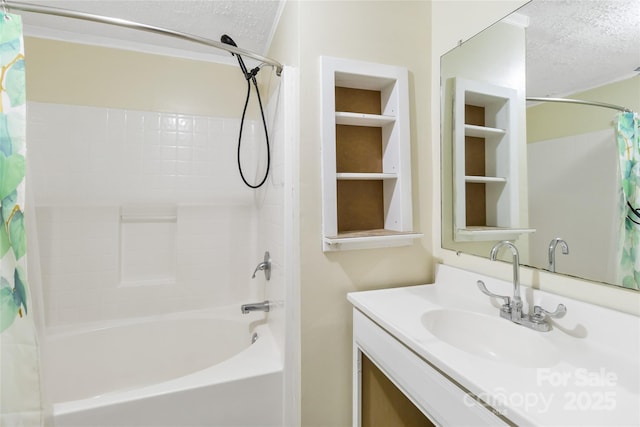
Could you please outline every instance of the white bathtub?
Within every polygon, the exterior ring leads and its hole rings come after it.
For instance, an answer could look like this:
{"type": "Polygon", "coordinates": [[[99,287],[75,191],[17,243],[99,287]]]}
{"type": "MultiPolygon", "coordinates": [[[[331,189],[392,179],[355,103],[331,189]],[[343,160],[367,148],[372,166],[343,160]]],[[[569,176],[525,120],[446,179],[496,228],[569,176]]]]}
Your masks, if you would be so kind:
{"type": "Polygon", "coordinates": [[[282,366],[279,352],[262,313],[240,314],[239,305],[222,309],[175,314],[71,329],[67,328],[49,331],[44,349],[45,396],[52,405],[52,419],[55,427],[78,426],[127,426],[274,426],[282,424],[282,366]],[[256,342],[251,344],[253,333],[259,334],[256,342]]]}

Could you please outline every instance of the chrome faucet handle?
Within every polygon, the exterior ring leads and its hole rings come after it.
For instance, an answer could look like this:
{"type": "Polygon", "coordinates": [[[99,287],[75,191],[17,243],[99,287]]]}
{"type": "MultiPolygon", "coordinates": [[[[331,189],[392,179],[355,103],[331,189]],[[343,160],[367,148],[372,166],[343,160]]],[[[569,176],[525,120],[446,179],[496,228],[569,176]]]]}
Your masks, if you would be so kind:
{"type": "Polygon", "coordinates": [[[537,321],[542,321],[547,316],[553,318],[561,318],[566,314],[567,310],[563,304],[559,304],[554,312],[550,312],[539,306],[534,306],[534,313],[533,318],[537,321]]]}
{"type": "Polygon", "coordinates": [[[268,264],[264,262],[262,262],[258,264],[254,271],[252,275],[252,279],[255,278],[258,271],[266,271],[268,267],[268,264]]]}
{"type": "Polygon", "coordinates": [[[253,280],[256,276],[257,271],[264,271],[266,280],[269,281],[271,276],[271,264],[270,255],[268,251],[266,251],[264,255],[264,260],[258,264],[253,273],[252,278],[253,280]]]}
{"type": "Polygon", "coordinates": [[[480,291],[485,294],[491,297],[502,299],[506,302],[505,303],[504,305],[509,306],[510,306],[511,302],[511,298],[512,297],[495,294],[489,291],[482,280],[478,280],[477,285],[480,291]]]}

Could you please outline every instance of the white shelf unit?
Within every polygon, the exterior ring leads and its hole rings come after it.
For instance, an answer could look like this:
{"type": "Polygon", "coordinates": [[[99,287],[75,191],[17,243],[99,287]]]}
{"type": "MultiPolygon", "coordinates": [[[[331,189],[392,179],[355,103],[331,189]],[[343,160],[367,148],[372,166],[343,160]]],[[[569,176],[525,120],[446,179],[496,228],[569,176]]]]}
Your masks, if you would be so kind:
{"type": "Polygon", "coordinates": [[[517,94],[515,89],[456,77],[453,107],[453,116],[454,225],[454,241],[516,240],[522,233],[530,233],[536,230],[519,226],[519,202],[517,121],[515,115],[515,105],[517,94]]]}
{"type": "Polygon", "coordinates": [[[389,124],[393,124],[395,121],[395,117],[391,116],[376,115],[363,113],[341,112],[335,112],[335,120],[337,125],[367,126],[374,127],[382,127],[389,124]]]}
{"type": "Polygon", "coordinates": [[[321,57],[321,117],[323,208],[323,251],[332,251],[409,245],[423,234],[413,232],[412,223],[408,75],[407,68],[338,58],[321,57]]]}
{"type": "Polygon", "coordinates": [[[397,173],[336,173],[336,179],[339,180],[390,180],[399,178],[397,173]]]}

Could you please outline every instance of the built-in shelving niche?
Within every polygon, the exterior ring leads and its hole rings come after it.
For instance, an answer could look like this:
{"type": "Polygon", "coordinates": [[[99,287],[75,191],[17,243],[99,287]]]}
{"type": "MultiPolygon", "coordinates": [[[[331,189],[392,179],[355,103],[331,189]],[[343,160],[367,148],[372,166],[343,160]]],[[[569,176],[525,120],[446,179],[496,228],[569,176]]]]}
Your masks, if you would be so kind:
{"type": "Polygon", "coordinates": [[[408,245],[423,235],[412,231],[410,152],[408,88],[408,72],[405,68],[334,58],[322,57],[322,68],[323,248],[328,251],[408,245]]]}
{"type": "Polygon", "coordinates": [[[487,83],[457,78],[455,84],[453,145],[454,151],[453,167],[454,175],[454,241],[516,240],[521,234],[534,232],[535,230],[519,226],[518,167],[519,161],[515,111],[516,91],[510,88],[492,85],[487,83]]]}

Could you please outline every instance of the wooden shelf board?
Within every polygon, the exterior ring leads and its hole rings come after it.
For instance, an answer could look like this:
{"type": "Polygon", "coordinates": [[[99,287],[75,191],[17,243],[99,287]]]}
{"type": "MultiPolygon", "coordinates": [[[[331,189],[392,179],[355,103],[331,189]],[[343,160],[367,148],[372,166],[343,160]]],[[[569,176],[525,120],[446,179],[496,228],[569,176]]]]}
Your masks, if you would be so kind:
{"type": "Polygon", "coordinates": [[[365,230],[351,231],[339,233],[337,236],[326,237],[330,240],[350,239],[354,238],[371,237],[382,237],[403,236],[407,236],[411,235],[422,236],[418,233],[397,231],[384,229],[377,229],[373,230],[365,230]]]}
{"type": "Polygon", "coordinates": [[[394,173],[337,173],[335,177],[339,180],[384,180],[397,179],[398,175],[394,173]]]}
{"type": "Polygon", "coordinates": [[[536,229],[522,228],[494,227],[492,226],[469,226],[462,229],[457,229],[455,239],[457,241],[478,241],[501,240],[514,240],[524,234],[534,233],[536,229]]]}
{"type": "Polygon", "coordinates": [[[324,243],[325,251],[335,251],[359,249],[365,249],[402,246],[411,245],[415,239],[421,238],[425,235],[421,233],[396,231],[390,230],[377,229],[371,230],[351,231],[340,233],[336,236],[324,237],[324,243]]]}
{"type": "Polygon", "coordinates": [[[362,113],[372,114],[377,115],[381,114],[381,109],[382,105],[381,98],[381,90],[369,90],[360,88],[346,87],[338,85],[335,88],[335,111],[340,111],[362,113]]]}
{"type": "Polygon", "coordinates": [[[465,124],[465,135],[475,137],[483,138],[495,136],[502,136],[506,134],[506,131],[503,129],[493,128],[489,127],[465,124]]]}
{"type": "Polygon", "coordinates": [[[503,231],[507,232],[511,231],[512,232],[518,231],[525,232],[534,232],[536,229],[520,228],[499,227],[493,226],[470,226],[462,230],[474,232],[492,231],[499,232],[503,231]]]}
{"type": "Polygon", "coordinates": [[[478,183],[506,183],[507,179],[503,177],[498,177],[476,176],[465,176],[465,182],[478,183]]]}
{"type": "Polygon", "coordinates": [[[342,112],[336,112],[335,114],[336,124],[343,125],[359,126],[380,127],[394,123],[396,119],[392,116],[375,115],[362,113],[342,112]]]}

